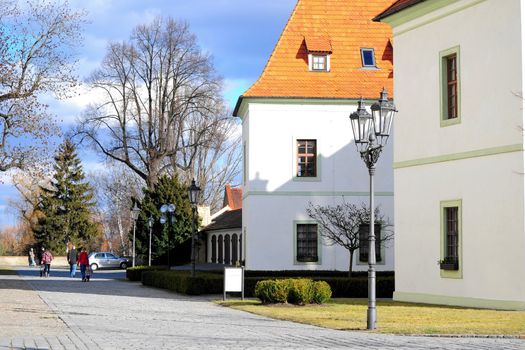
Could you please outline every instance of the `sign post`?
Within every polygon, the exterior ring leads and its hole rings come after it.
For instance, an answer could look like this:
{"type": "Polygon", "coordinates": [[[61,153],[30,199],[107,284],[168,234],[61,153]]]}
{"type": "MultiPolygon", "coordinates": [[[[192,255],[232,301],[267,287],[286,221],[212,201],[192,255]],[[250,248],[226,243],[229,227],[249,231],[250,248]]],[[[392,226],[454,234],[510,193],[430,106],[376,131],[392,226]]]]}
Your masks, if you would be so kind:
{"type": "Polygon", "coordinates": [[[226,292],[241,292],[241,297],[244,301],[244,267],[224,267],[224,285],[223,300],[226,300],[226,292]]]}

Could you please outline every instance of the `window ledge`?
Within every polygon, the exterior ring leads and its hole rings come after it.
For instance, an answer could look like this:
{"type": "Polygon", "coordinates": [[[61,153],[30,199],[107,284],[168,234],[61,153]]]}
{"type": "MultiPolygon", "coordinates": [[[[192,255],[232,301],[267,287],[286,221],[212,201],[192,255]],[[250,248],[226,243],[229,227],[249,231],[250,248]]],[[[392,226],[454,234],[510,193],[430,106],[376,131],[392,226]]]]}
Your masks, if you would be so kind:
{"type": "Polygon", "coordinates": [[[377,67],[367,66],[365,67],[361,67],[358,69],[363,70],[379,70],[381,69],[377,67]]]}
{"type": "Polygon", "coordinates": [[[319,182],[321,181],[321,177],[320,176],[312,177],[302,177],[294,176],[292,179],[292,181],[297,182],[319,182]]]}
{"type": "Polygon", "coordinates": [[[459,124],[461,123],[461,119],[459,115],[458,117],[449,119],[441,119],[440,124],[441,127],[445,127],[454,125],[459,124]]]}

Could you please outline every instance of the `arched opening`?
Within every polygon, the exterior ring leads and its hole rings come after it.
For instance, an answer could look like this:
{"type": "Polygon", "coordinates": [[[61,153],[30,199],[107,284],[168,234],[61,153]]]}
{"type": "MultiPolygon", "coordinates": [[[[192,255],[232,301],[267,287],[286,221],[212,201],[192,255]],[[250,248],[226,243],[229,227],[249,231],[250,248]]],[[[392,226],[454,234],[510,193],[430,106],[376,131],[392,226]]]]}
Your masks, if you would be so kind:
{"type": "Polygon", "coordinates": [[[211,261],[212,263],[216,263],[217,261],[217,240],[215,235],[213,235],[211,241],[211,261]]]}
{"type": "Polygon", "coordinates": [[[222,235],[219,235],[218,240],[218,263],[222,264],[223,262],[223,239],[222,235]]]}
{"type": "Polygon", "coordinates": [[[233,234],[232,236],[232,240],[231,244],[232,248],[232,265],[236,265],[239,259],[238,258],[238,238],[237,234],[233,234]]]}
{"type": "Polygon", "coordinates": [[[224,263],[226,264],[230,264],[230,252],[231,248],[230,241],[230,237],[229,235],[225,235],[224,244],[224,263]]]}

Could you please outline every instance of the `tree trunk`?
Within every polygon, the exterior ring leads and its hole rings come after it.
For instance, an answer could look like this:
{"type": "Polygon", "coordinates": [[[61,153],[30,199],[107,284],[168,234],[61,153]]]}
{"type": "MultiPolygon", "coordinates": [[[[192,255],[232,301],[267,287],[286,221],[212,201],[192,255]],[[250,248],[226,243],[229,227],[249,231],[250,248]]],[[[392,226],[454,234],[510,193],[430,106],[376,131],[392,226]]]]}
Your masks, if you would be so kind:
{"type": "Polygon", "coordinates": [[[353,258],[354,252],[352,249],[350,252],[349,264],[348,277],[352,277],[353,263],[353,258]]]}

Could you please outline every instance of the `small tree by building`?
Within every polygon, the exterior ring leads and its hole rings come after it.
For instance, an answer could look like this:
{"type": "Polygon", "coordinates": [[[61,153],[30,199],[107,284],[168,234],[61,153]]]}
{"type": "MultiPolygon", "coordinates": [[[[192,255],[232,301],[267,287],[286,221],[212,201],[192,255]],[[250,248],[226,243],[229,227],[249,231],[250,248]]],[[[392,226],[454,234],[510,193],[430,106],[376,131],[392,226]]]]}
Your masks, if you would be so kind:
{"type": "MultiPolygon", "coordinates": [[[[353,269],[353,257],[356,250],[365,251],[368,255],[368,237],[370,217],[370,211],[366,204],[362,203],[359,205],[344,202],[334,206],[327,205],[325,206],[309,204],[306,210],[308,215],[317,222],[320,227],[321,236],[325,239],[326,244],[331,245],[338,245],[349,251],[349,265],[348,276],[351,277],[353,269]]],[[[392,226],[380,211],[379,207],[375,207],[375,221],[376,227],[380,226],[381,232],[379,236],[376,231],[376,251],[385,246],[387,242],[393,239],[393,235],[392,226]]]]}
{"type": "MultiPolygon", "coordinates": [[[[192,231],[192,215],[191,206],[188,196],[188,186],[180,183],[177,176],[170,176],[164,175],[159,178],[153,189],[143,188],[144,196],[142,200],[139,204],[141,210],[136,225],[136,254],[143,257],[147,261],[149,246],[149,230],[148,221],[150,217],[153,218],[152,236],[152,257],[159,262],[159,259],[167,262],[166,258],[168,250],[168,242],[170,242],[171,250],[171,258],[172,262],[184,262],[184,257],[178,248],[191,237],[192,231]],[[160,210],[161,205],[170,203],[175,204],[176,208],[174,215],[174,222],[171,226],[168,221],[164,224],[159,223],[161,215],[160,210]]],[[[132,230],[130,234],[132,242],[132,230]]]]}

